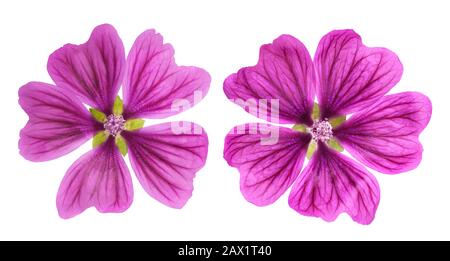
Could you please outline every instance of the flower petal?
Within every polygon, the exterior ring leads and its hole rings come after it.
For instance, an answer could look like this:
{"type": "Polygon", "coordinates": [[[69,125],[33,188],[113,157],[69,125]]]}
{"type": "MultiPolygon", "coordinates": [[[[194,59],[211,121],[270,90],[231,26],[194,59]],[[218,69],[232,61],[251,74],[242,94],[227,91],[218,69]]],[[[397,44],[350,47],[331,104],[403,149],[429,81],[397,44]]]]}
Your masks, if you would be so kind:
{"type": "Polygon", "coordinates": [[[320,42],[316,53],[314,61],[318,75],[317,95],[321,108],[322,118],[326,118],[353,113],[366,107],[373,103],[389,91],[400,79],[403,71],[403,67],[398,58],[394,53],[384,48],[369,48],[363,45],[360,36],[352,30],[340,30],[333,31],[323,37],[320,42]]]}
{"type": "Polygon", "coordinates": [[[206,160],[208,148],[208,138],[206,132],[198,125],[188,122],[172,122],[151,126],[132,132],[123,132],[122,135],[126,140],[128,145],[131,164],[141,184],[147,193],[159,201],[168,206],[175,208],[182,208],[191,196],[193,189],[193,180],[196,172],[204,166],[206,160]],[[179,129],[181,124],[184,129],[179,129]]]}
{"type": "Polygon", "coordinates": [[[276,123],[301,123],[312,124],[310,116],[313,108],[313,103],[315,91],[315,74],[311,58],[307,50],[301,42],[295,38],[289,35],[283,35],[274,40],[272,44],[266,44],[261,47],[259,60],[257,66],[242,68],[236,73],[229,76],[224,83],[224,91],[228,98],[248,111],[258,117],[276,123]],[[274,111],[266,113],[268,103],[274,111]],[[272,99],[279,101],[277,105],[272,99]],[[261,104],[261,100],[266,100],[262,103],[261,104]]]}
{"type": "Polygon", "coordinates": [[[317,151],[312,158],[295,183],[289,197],[289,206],[301,214],[308,216],[320,217],[327,221],[333,221],[340,213],[345,212],[349,214],[354,221],[363,224],[368,224],[372,222],[379,202],[380,194],[379,187],[375,177],[371,174],[363,167],[349,158],[338,152],[327,148],[327,146],[319,142],[317,151]]]}
{"type": "Polygon", "coordinates": [[[50,75],[57,85],[78,95],[83,102],[107,114],[111,113],[112,106],[121,84],[125,68],[125,57],[123,44],[116,31],[111,25],[106,24],[95,27],[89,39],[85,44],[79,45],[67,44],[50,55],[48,62],[48,70],[50,75]]]}
{"type": "Polygon", "coordinates": [[[127,73],[123,90],[126,117],[164,118],[188,109],[193,106],[203,98],[208,91],[211,79],[208,73],[204,70],[200,68],[194,67],[177,66],[174,59],[174,50],[170,44],[163,44],[163,37],[152,30],[147,30],[138,37],[132,47],[127,60],[128,66],[127,73]]]}
{"type": "Polygon", "coordinates": [[[32,161],[45,161],[57,158],[66,154],[74,150],[86,141],[91,138],[94,133],[100,126],[91,118],[89,113],[79,100],[74,97],[67,94],[60,89],[52,85],[38,82],[30,82],[19,89],[19,103],[29,116],[29,120],[26,126],[21,130],[19,144],[20,154],[25,158],[32,161]]]}
{"type": "Polygon", "coordinates": [[[108,141],[98,148],[94,149],[80,157],[68,170],[60,186],[57,197],[57,204],[59,215],[63,218],[69,218],[79,214],[89,207],[94,206],[101,212],[113,212],[117,213],[125,211],[131,205],[133,198],[133,188],[130,174],[124,160],[114,145],[114,139],[110,138],[108,141]]]}
{"type": "Polygon", "coordinates": [[[272,125],[252,123],[235,127],[226,137],[225,141],[224,156],[230,166],[235,167],[239,170],[241,176],[240,181],[241,192],[248,201],[256,205],[261,206],[267,205],[274,202],[292,185],[302,168],[308,145],[311,139],[310,135],[290,129],[272,125]]]}
{"type": "Polygon", "coordinates": [[[406,92],[383,97],[370,107],[355,114],[342,125],[335,130],[335,134],[338,139],[349,152],[356,158],[369,167],[383,173],[393,174],[402,172],[413,169],[420,163],[423,149],[418,139],[419,135],[429,122],[431,116],[432,110],[431,102],[425,95],[414,92],[406,92]]]}

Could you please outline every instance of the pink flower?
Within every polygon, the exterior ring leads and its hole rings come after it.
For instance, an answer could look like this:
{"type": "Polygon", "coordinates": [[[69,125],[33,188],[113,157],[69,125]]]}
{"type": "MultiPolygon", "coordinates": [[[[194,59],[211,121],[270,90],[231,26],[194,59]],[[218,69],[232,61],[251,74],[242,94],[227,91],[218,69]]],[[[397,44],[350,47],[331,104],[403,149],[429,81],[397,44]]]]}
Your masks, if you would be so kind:
{"type": "MultiPolygon", "coordinates": [[[[415,92],[406,92],[384,96],[400,80],[403,70],[402,65],[394,53],[384,48],[369,48],[363,45],[359,35],[351,30],[339,30],[325,35],[320,42],[313,61],[304,45],[292,36],[282,35],[272,43],[261,46],[259,62],[256,66],[243,68],[225,80],[224,91],[229,98],[242,105],[242,101],[269,100],[278,101],[269,106],[265,103],[259,103],[257,110],[277,109],[280,117],[273,117],[273,113],[269,114],[269,121],[286,124],[295,124],[292,129],[264,124],[237,126],[225,139],[224,157],[231,166],[236,167],[241,175],[240,186],[245,199],[261,207],[273,203],[293,184],[289,199],[289,205],[300,214],[322,218],[327,221],[334,221],[340,213],[347,212],[357,223],[370,224],[374,218],[380,197],[379,187],[375,178],[360,164],[340,152],[345,148],[352,156],[367,166],[382,173],[395,174],[414,169],[420,162],[423,149],[417,137],[429,122],[432,110],[431,103],[425,95],[415,92]],[[268,138],[273,130],[277,131],[276,143],[264,144],[261,139],[268,138]],[[307,154],[311,157],[306,167],[302,170],[304,159],[307,154]],[[318,106],[313,105],[316,96],[318,101],[318,106]],[[347,121],[345,115],[352,115],[347,121]]],[[[267,115],[259,113],[259,117],[265,119],[267,115]]],[[[256,104],[247,101],[246,105],[256,104]]]]}
{"type": "Polygon", "coordinates": [[[210,75],[201,68],[179,66],[175,64],[173,47],[169,44],[163,44],[163,38],[153,30],[146,31],[137,38],[126,60],[122,42],[114,28],[105,24],[94,29],[89,40],[83,45],[67,44],[49,56],[48,71],[56,85],[37,82],[30,82],[19,89],[19,103],[29,116],[29,121],[20,134],[19,148],[22,156],[31,161],[46,161],[60,157],[74,150],[92,137],[94,149],[81,156],[68,170],[61,184],[57,197],[58,214],[63,218],[71,218],[93,205],[101,212],[123,212],[129,207],[133,199],[133,188],[129,171],[123,158],[129,151],[130,161],[140,183],[151,196],[170,207],[182,208],[192,195],[194,174],[205,165],[208,147],[208,137],[201,127],[192,123],[165,123],[143,128],[144,121],[140,118],[163,118],[176,114],[190,106],[173,109],[173,103],[182,100],[193,106],[195,100],[194,92],[207,93],[210,82],[210,75]],[[117,95],[123,82],[123,102],[117,95]],[[183,131],[173,132],[173,126],[183,125],[183,131]],[[83,103],[92,107],[88,112],[83,103]]]}

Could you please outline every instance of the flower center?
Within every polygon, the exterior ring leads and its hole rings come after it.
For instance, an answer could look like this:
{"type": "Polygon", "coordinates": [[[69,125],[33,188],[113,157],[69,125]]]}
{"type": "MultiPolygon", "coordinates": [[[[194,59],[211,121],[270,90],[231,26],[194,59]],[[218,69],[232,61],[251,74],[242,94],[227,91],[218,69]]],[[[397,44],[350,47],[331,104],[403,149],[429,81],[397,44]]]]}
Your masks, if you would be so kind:
{"type": "Polygon", "coordinates": [[[324,142],[328,142],[333,136],[332,126],[326,118],[325,120],[319,121],[315,121],[312,126],[313,127],[308,128],[309,133],[311,134],[313,139],[315,142],[319,141],[324,142]]]}
{"type": "Polygon", "coordinates": [[[115,136],[119,134],[120,134],[121,131],[125,129],[125,121],[122,115],[116,115],[112,114],[108,116],[104,124],[104,128],[110,135],[115,136]]]}

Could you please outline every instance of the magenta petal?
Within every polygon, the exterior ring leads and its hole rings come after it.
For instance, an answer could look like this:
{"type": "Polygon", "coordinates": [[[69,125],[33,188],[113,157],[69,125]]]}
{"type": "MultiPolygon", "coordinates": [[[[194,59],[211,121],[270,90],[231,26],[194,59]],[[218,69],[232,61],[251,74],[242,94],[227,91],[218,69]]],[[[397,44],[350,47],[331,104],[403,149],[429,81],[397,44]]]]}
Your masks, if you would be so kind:
{"type": "Polygon", "coordinates": [[[48,70],[50,75],[57,85],[78,95],[83,102],[106,113],[110,112],[116,95],[120,87],[125,69],[125,57],[123,44],[116,31],[111,25],[106,24],[95,27],[89,39],[85,44],[79,45],[67,44],[50,55],[48,62],[48,70]]]}
{"type": "Polygon", "coordinates": [[[248,201],[256,205],[261,206],[270,204],[277,200],[292,184],[300,172],[302,167],[309,142],[311,138],[309,135],[286,128],[270,125],[253,123],[235,127],[226,137],[225,141],[224,156],[230,166],[235,167],[239,170],[241,176],[240,181],[241,192],[248,201]]]}
{"type": "Polygon", "coordinates": [[[380,172],[392,174],[398,173],[413,169],[420,163],[423,149],[418,139],[419,135],[429,122],[431,116],[432,110],[431,102],[425,95],[414,92],[405,92],[384,97],[370,107],[355,114],[335,131],[335,134],[344,147],[356,158],[369,167],[374,169],[380,172]]]}
{"type": "Polygon", "coordinates": [[[60,186],[57,197],[57,204],[59,215],[63,218],[69,218],[79,214],[89,207],[94,206],[101,212],[123,212],[131,205],[133,198],[133,191],[131,177],[124,160],[119,152],[115,147],[114,140],[110,138],[106,143],[80,157],[68,170],[60,186]]]}
{"type": "Polygon", "coordinates": [[[228,98],[238,105],[243,106],[247,105],[246,110],[258,117],[276,123],[312,123],[310,116],[312,110],[315,91],[315,74],[311,58],[307,50],[301,42],[292,36],[287,35],[283,35],[274,40],[272,44],[266,44],[261,47],[259,60],[257,66],[242,68],[236,73],[229,76],[224,83],[224,91],[228,98]],[[279,117],[272,112],[266,112],[267,103],[278,111],[279,117]],[[278,101],[278,106],[273,100],[271,103],[272,98],[278,101]],[[266,101],[261,103],[261,99],[266,101]]]}
{"type": "Polygon", "coordinates": [[[172,122],[147,127],[134,132],[124,132],[123,134],[128,144],[130,162],[143,188],[154,198],[166,205],[175,208],[182,208],[191,196],[193,189],[193,180],[196,172],[204,166],[206,160],[208,148],[208,138],[206,132],[198,125],[188,122],[172,122]],[[179,126],[183,126],[182,130],[179,126]]]}
{"type": "Polygon", "coordinates": [[[362,166],[337,151],[329,149],[321,143],[319,143],[318,149],[295,183],[289,197],[289,206],[301,214],[308,216],[320,217],[327,221],[333,221],[340,213],[345,212],[349,214],[354,221],[363,224],[370,224],[374,218],[380,197],[379,185],[374,177],[362,166]]]}
{"type": "Polygon", "coordinates": [[[74,150],[86,141],[91,138],[98,126],[93,121],[86,109],[76,97],[68,95],[60,89],[54,86],[48,84],[37,82],[30,82],[19,89],[19,103],[29,116],[29,120],[26,126],[21,130],[19,144],[20,154],[25,158],[32,161],[44,161],[54,159],[64,155],[74,150]]]}
{"type": "Polygon", "coordinates": [[[384,48],[369,48],[363,45],[360,36],[352,30],[340,30],[338,31],[333,31],[323,37],[320,42],[316,53],[314,61],[318,75],[318,79],[317,94],[323,118],[329,118],[338,115],[343,115],[353,113],[366,107],[374,102],[388,92],[400,79],[403,71],[403,67],[398,58],[394,53],[384,48]]]}
{"type": "Polygon", "coordinates": [[[125,109],[125,116],[130,117],[163,118],[176,114],[193,106],[203,98],[207,94],[211,80],[209,75],[205,70],[195,67],[177,66],[174,59],[174,50],[170,44],[163,44],[163,37],[152,30],[148,30],[141,34],[136,40],[132,47],[127,60],[128,67],[123,90],[125,109]]]}

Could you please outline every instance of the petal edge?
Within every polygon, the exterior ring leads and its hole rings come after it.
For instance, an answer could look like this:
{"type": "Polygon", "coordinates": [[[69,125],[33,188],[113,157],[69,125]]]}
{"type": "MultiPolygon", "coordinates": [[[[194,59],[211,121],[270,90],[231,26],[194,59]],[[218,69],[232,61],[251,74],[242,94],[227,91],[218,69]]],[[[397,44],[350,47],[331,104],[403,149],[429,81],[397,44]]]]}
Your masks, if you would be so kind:
{"type": "Polygon", "coordinates": [[[255,116],[274,123],[304,123],[308,125],[312,123],[310,116],[312,111],[315,89],[315,74],[312,61],[308,51],[302,43],[294,37],[289,35],[282,35],[269,44],[261,45],[258,63],[254,66],[242,68],[237,72],[227,77],[223,85],[224,91],[228,98],[255,116]]]}
{"type": "Polygon", "coordinates": [[[184,129],[178,129],[180,122],[174,122],[155,125],[143,128],[133,132],[123,132],[122,136],[126,139],[129,150],[129,156],[131,164],[139,181],[147,193],[157,200],[166,205],[175,208],[182,208],[187,202],[192,195],[193,187],[193,180],[197,172],[205,165],[208,149],[208,137],[205,131],[198,125],[188,122],[182,122],[184,129]]]}
{"type": "Polygon", "coordinates": [[[92,136],[99,127],[97,123],[93,121],[86,109],[77,98],[67,94],[57,87],[49,84],[38,82],[31,82],[19,88],[19,104],[30,117],[26,125],[20,132],[19,147],[20,153],[25,159],[33,161],[45,161],[55,159],[69,153],[77,148],[92,137],[92,136]]]}
{"type": "Polygon", "coordinates": [[[128,66],[124,84],[123,92],[125,109],[125,116],[129,118],[165,118],[169,116],[177,114],[192,107],[206,96],[210,86],[211,78],[209,74],[206,70],[192,66],[179,66],[175,63],[173,47],[167,43],[163,44],[163,37],[154,30],[147,30],[138,36],[130,51],[127,60],[128,66]]]}
{"type": "Polygon", "coordinates": [[[267,124],[254,123],[237,126],[226,136],[224,150],[224,158],[230,166],[237,168],[240,174],[240,188],[242,193],[246,200],[258,206],[263,206],[268,205],[276,201],[293,183],[301,170],[310,138],[309,134],[306,134],[286,128],[276,126],[267,124]]]}
{"type": "Polygon", "coordinates": [[[88,41],[82,45],[67,44],[60,48],[50,55],[47,66],[49,74],[58,87],[63,88],[69,92],[74,93],[85,103],[107,114],[111,113],[113,103],[121,84],[125,70],[125,58],[124,47],[121,40],[113,26],[106,24],[95,27],[88,41]]]}
{"type": "Polygon", "coordinates": [[[391,51],[385,48],[370,48],[365,46],[361,41],[361,37],[352,30],[337,30],[329,33],[321,39],[315,55],[314,62],[318,77],[317,94],[319,103],[321,107],[322,118],[330,118],[337,116],[349,114],[362,109],[372,104],[388,92],[401,78],[403,67],[398,57],[391,51]]]}
{"type": "Polygon", "coordinates": [[[419,141],[418,137],[422,131],[427,125],[431,117],[432,111],[431,101],[425,95],[415,92],[404,92],[383,97],[377,102],[364,110],[354,114],[349,120],[335,130],[335,134],[338,139],[349,152],[357,159],[369,167],[383,173],[391,174],[395,174],[414,169],[418,166],[421,160],[423,148],[419,141]]]}
{"type": "Polygon", "coordinates": [[[133,198],[133,188],[130,174],[124,160],[115,147],[114,141],[111,137],[107,142],[95,149],[88,152],[75,161],[68,170],[59,188],[56,202],[59,214],[64,219],[70,218],[79,214],[91,206],[95,206],[98,211],[104,213],[121,213],[128,209],[132,202],[133,198]]]}
{"type": "Polygon", "coordinates": [[[334,221],[340,213],[346,212],[351,216],[353,220],[361,224],[370,224],[374,218],[376,210],[378,206],[380,195],[379,186],[374,176],[363,167],[347,157],[333,150],[328,149],[325,144],[319,143],[318,149],[295,183],[289,197],[289,206],[303,215],[309,216],[320,217],[326,221],[334,221]]]}

